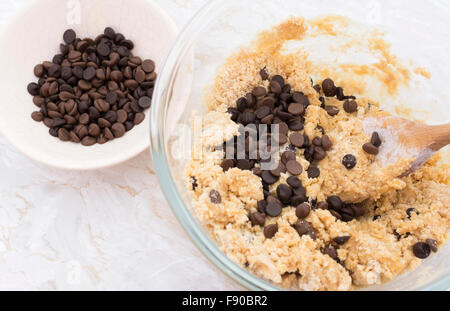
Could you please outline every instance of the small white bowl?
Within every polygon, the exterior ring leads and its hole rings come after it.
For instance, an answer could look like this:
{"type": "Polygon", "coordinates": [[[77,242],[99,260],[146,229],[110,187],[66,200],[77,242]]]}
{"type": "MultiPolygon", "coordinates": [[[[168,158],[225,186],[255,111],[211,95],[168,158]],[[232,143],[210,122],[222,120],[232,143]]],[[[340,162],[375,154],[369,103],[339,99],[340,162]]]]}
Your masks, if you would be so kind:
{"type": "Polygon", "coordinates": [[[31,120],[31,112],[38,110],[27,91],[28,83],[38,81],[33,72],[34,65],[46,60],[52,60],[53,56],[59,53],[59,44],[63,42],[62,35],[66,29],[71,28],[76,31],[78,37],[96,37],[108,26],[123,34],[135,43],[134,54],[144,59],[153,59],[156,64],[156,72],[158,73],[177,34],[177,27],[167,14],[150,0],[131,0],[121,1],[99,0],[71,0],[67,1],[55,0],[35,0],[25,6],[8,24],[0,34],[0,133],[21,152],[33,159],[48,165],[64,169],[87,170],[115,165],[135,156],[149,147],[149,111],[146,112],[146,120],[121,137],[105,144],[88,147],[69,142],[63,142],[49,135],[46,125],[31,120]]]}

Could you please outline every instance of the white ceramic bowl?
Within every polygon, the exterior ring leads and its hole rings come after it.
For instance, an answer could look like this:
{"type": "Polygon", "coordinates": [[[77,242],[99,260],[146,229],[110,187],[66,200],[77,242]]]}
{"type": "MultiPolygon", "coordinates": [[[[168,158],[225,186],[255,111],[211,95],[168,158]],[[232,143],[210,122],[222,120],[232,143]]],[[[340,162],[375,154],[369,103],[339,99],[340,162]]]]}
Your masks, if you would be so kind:
{"type": "Polygon", "coordinates": [[[79,37],[94,37],[103,32],[104,28],[108,26],[123,34],[135,43],[133,53],[145,59],[149,58],[155,61],[157,74],[177,34],[176,24],[159,7],[150,0],[133,0],[121,1],[99,0],[72,0],[68,1],[54,0],[32,0],[0,31],[0,66],[1,70],[0,81],[0,133],[14,146],[24,154],[35,160],[54,167],[79,170],[94,169],[114,165],[131,158],[149,147],[149,123],[148,110],[146,120],[123,137],[104,144],[85,147],[80,144],[64,142],[49,135],[48,129],[44,124],[33,121],[30,116],[37,108],[33,105],[32,98],[27,91],[28,83],[38,81],[33,72],[34,65],[46,60],[52,60],[53,56],[58,53],[63,33],[67,28],[73,28],[79,37]]]}

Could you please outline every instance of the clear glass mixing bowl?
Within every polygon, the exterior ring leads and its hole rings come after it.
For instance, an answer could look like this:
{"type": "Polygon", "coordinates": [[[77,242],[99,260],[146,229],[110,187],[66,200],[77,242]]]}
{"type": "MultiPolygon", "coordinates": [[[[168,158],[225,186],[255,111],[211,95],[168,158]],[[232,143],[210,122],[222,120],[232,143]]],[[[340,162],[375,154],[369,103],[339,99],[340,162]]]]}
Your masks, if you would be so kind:
{"type": "MultiPolygon", "coordinates": [[[[444,82],[449,80],[450,56],[450,4],[444,0],[422,1],[405,1],[295,0],[271,1],[213,0],[206,4],[192,19],[179,36],[171,51],[161,72],[155,90],[151,115],[151,140],[154,163],[162,189],[174,212],[194,242],[209,259],[227,274],[249,289],[258,290],[279,290],[275,286],[240,268],[225,256],[208,236],[191,212],[190,198],[183,182],[183,171],[190,148],[189,126],[193,110],[204,112],[203,92],[206,85],[210,84],[217,70],[231,53],[254,38],[257,33],[293,15],[309,18],[316,16],[333,14],[342,15],[361,23],[374,25],[388,31],[394,53],[403,54],[429,70],[433,77],[422,88],[419,83],[405,93],[403,99],[411,108],[430,111],[417,117],[425,117],[429,123],[441,123],[450,121],[449,94],[444,82]]],[[[368,290],[445,290],[450,288],[450,247],[447,243],[438,253],[425,260],[418,269],[405,273],[386,284],[369,287],[368,290]]],[[[389,100],[385,98],[385,109],[392,109],[389,100]]]]}

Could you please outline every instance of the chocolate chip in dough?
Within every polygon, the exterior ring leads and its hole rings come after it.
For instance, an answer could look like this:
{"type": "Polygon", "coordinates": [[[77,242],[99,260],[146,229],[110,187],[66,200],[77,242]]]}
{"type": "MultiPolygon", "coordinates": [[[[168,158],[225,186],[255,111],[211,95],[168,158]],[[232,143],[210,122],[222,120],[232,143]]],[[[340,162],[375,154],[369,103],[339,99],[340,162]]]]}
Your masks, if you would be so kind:
{"type": "Polygon", "coordinates": [[[256,225],[263,226],[264,226],[265,222],[265,214],[259,212],[255,212],[250,214],[250,220],[252,224],[252,226],[258,226],[256,225]]]}
{"type": "Polygon", "coordinates": [[[343,105],[344,110],[348,113],[352,113],[357,111],[358,107],[358,106],[355,100],[346,100],[343,105]]]}
{"type": "Polygon", "coordinates": [[[426,242],[426,244],[428,244],[430,248],[433,252],[437,252],[438,250],[438,244],[436,240],[432,239],[427,239],[426,242]]]}
{"type": "Polygon", "coordinates": [[[260,75],[263,81],[264,80],[268,80],[269,76],[269,75],[265,69],[261,69],[260,74],[260,75]]]}
{"type": "Polygon", "coordinates": [[[422,242],[417,242],[413,247],[413,252],[416,257],[420,259],[424,259],[428,257],[429,257],[431,250],[430,246],[426,243],[422,242]]]}
{"type": "Polygon", "coordinates": [[[335,115],[339,114],[339,110],[338,108],[334,106],[329,105],[324,107],[325,111],[329,114],[327,115],[333,116],[337,116],[335,115]]]}
{"type": "Polygon", "coordinates": [[[310,213],[311,209],[311,206],[307,203],[302,203],[296,207],[296,215],[299,219],[303,219],[307,218],[310,213]]]}
{"type": "Polygon", "coordinates": [[[273,238],[278,231],[278,225],[276,224],[270,224],[264,228],[264,236],[268,239],[269,239],[273,238]]]}
{"type": "Polygon", "coordinates": [[[367,143],[362,146],[364,147],[362,147],[365,152],[371,155],[376,155],[380,152],[379,151],[378,147],[377,147],[371,143],[367,143]]]}
{"type": "Polygon", "coordinates": [[[265,200],[259,200],[257,204],[257,208],[258,212],[262,213],[266,213],[267,201],[265,200]]]}
{"type": "Polygon", "coordinates": [[[342,163],[348,170],[352,169],[356,166],[357,162],[357,161],[355,156],[351,154],[348,154],[343,157],[342,163]]]}
{"type": "Polygon", "coordinates": [[[291,144],[296,147],[300,148],[304,146],[305,140],[304,135],[299,133],[294,133],[290,135],[289,139],[291,144]]]}
{"type": "Polygon", "coordinates": [[[291,160],[286,163],[286,168],[288,172],[292,175],[297,176],[301,174],[303,170],[301,164],[294,160],[291,160]]]}
{"type": "Polygon", "coordinates": [[[221,164],[221,166],[224,172],[225,172],[234,167],[234,161],[231,159],[224,159],[221,164]]]}
{"type": "Polygon", "coordinates": [[[337,196],[330,196],[327,200],[327,202],[329,206],[329,208],[333,209],[337,211],[340,211],[343,205],[343,203],[341,199],[337,196]]]}
{"type": "Polygon", "coordinates": [[[310,166],[307,171],[309,180],[310,179],[314,179],[319,177],[320,175],[320,169],[318,167],[311,165],[310,166]]]}
{"type": "Polygon", "coordinates": [[[275,201],[270,201],[272,202],[268,202],[266,209],[266,214],[272,217],[276,217],[280,215],[282,211],[282,206],[279,202],[275,201]]]}
{"type": "Polygon", "coordinates": [[[292,191],[290,187],[288,185],[284,184],[280,184],[279,186],[278,184],[277,190],[276,190],[278,198],[280,199],[282,203],[287,204],[290,202],[292,195],[292,191]]]}
{"type": "Polygon", "coordinates": [[[336,249],[331,245],[324,247],[323,253],[329,256],[333,259],[337,261],[338,259],[338,255],[336,249]]]}
{"type": "Polygon", "coordinates": [[[371,144],[372,144],[376,147],[380,147],[382,143],[381,139],[378,133],[379,132],[374,132],[371,137],[371,144]]]}
{"type": "Polygon", "coordinates": [[[209,194],[210,200],[213,204],[220,204],[222,201],[220,193],[216,190],[211,190],[209,194]]]}
{"type": "Polygon", "coordinates": [[[290,186],[294,188],[298,188],[302,186],[302,183],[298,177],[294,176],[291,176],[287,178],[287,182],[290,186]]]}
{"type": "Polygon", "coordinates": [[[334,97],[336,94],[336,87],[334,81],[328,78],[324,80],[322,84],[322,88],[324,92],[325,96],[330,97],[334,97]]]}
{"type": "Polygon", "coordinates": [[[350,236],[339,236],[341,237],[337,237],[332,240],[339,245],[344,245],[350,238],[350,236]]]}
{"type": "Polygon", "coordinates": [[[270,171],[263,171],[261,177],[264,182],[270,185],[271,185],[275,183],[279,180],[279,177],[277,177],[271,174],[270,171]]]}

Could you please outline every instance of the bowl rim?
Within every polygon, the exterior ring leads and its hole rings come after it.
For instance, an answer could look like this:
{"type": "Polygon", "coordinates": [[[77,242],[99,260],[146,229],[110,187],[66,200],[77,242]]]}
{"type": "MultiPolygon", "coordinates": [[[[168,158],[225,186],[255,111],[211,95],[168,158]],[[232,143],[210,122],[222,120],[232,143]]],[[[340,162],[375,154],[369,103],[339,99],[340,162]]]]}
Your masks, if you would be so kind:
{"type": "MultiPolygon", "coordinates": [[[[220,0],[210,0],[197,11],[180,32],[171,49],[161,70],[159,78],[156,84],[151,111],[150,123],[151,129],[150,137],[151,152],[155,170],[163,192],[172,210],[185,231],[198,249],[217,267],[224,273],[248,289],[252,290],[267,291],[286,290],[271,283],[240,267],[223,253],[201,227],[183,200],[172,177],[170,166],[166,153],[165,134],[165,114],[167,110],[168,97],[170,96],[173,79],[176,73],[179,58],[189,45],[193,34],[197,33],[208,16],[211,10],[217,10],[224,2],[220,0]]],[[[450,286],[450,273],[431,283],[419,286],[414,290],[427,291],[447,290],[450,286]]],[[[372,290],[368,287],[360,290],[372,290]]]]}
{"type": "MultiPolygon", "coordinates": [[[[150,150],[150,142],[147,137],[138,139],[134,145],[130,148],[124,148],[130,151],[129,153],[125,154],[121,157],[113,158],[106,158],[96,162],[92,161],[87,163],[83,163],[83,167],[79,164],[72,162],[64,164],[63,161],[54,162],[50,161],[46,158],[42,158],[38,154],[27,151],[20,143],[12,139],[8,133],[4,128],[0,127],[0,136],[17,151],[23,155],[36,162],[53,168],[65,170],[88,171],[99,169],[108,168],[121,164],[136,157],[142,153],[150,150]]],[[[35,7],[39,2],[39,0],[30,0],[21,6],[8,16],[5,23],[0,29],[0,38],[2,38],[8,34],[11,28],[15,23],[19,22],[21,17],[27,12],[35,7]]],[[[164,20],[170,32],[173,32],[174,38],[179,32],[178,27],[174,20],[156,3],[152,0],[146,0],[142,2],[147,5],[161,17],[161,20],[164,20]]],[[[145,111],[146,117],[146,122],[150,122],[150,110],[145,111]]],[[[78,148],[88,148],[79,144],[78,148]]],[[[118,146],[118,148],[123,148],[127,146],[122,144],[122,146],[118,146]]],[[[165,58],[161,64],[161,65],[165,63],[165,58]]]]}

